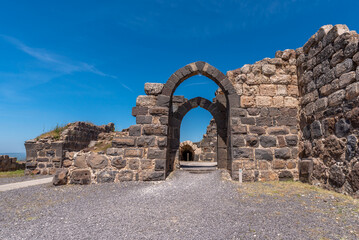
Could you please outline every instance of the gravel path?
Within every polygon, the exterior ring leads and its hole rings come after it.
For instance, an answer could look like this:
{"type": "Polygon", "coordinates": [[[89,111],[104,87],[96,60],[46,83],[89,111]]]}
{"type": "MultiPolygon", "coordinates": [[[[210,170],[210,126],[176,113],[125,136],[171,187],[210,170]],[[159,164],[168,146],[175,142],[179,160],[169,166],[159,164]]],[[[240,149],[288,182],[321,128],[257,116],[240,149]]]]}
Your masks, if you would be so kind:
{"type": "Polygon", "coordinates": [[[0,185],[2,185],[6,184],[19,182],[32,180],[46,178],[50,176],[48,175],[28,175],[24,176],[18,177],[0,178],[0,185]]]}
{"type": "Polygon", "coordinates": [[[300,183],[279,184],[263,183],[238,184],[224,179],[223,174],[219,171],[203,174],[195,174],[178,170],[164,182],[131,182],[116,184],[105,184],[86,186],[72,186],[54,187],[48,184],[0,193],[0,235],[2,239],[167,239],[357,239],[359,235],[359,215],[357,202],[349,198],[314,188],[300,183]]]}

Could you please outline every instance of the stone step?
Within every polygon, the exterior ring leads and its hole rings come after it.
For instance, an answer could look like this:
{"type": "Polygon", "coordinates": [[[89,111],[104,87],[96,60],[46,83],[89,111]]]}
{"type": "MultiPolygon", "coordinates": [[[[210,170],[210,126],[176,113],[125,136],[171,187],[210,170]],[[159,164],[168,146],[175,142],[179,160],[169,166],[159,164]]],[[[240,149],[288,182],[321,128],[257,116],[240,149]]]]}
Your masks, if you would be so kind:
{"type": "Polygon", "coordinates": [[[217,170],[217,162],[207,162],[185,161],[181,161],[180,164],[180,169],[185,171],[196,172],[208,172],[217,170]]]}

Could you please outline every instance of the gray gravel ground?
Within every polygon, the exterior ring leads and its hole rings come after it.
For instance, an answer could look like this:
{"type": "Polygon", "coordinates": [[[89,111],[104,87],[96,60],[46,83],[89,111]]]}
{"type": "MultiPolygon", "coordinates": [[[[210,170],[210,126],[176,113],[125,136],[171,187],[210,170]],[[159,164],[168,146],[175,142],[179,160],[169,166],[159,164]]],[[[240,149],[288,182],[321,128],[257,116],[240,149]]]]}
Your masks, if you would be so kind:
{"type": "Polygon", "coordinates": [[[19,182],[33,180],[37,179],[46,178],[50,176],[48,175],[25,175],[27,176],[14,177],[4,178],[0,178],[0,185],[2,185],[6,184],[19,182]]]}
{"type": "MultiPolygon", "coordinates": [[[[0,193],[0,239],[168,239],[358,239],[359,211],[355,201],[329,193],[307,188],[297,192],[286,185],[264,184],[244,184],[239,188],[239,184],[223,179],[223,173],[219,171],[203,174],[195,174],[178,170],[164,182],[133,182],[84,186],[72,186],[54,187],[48,184],[0,193]]],[[[295,187],[300,184],[293,183],[295,187]]]]}

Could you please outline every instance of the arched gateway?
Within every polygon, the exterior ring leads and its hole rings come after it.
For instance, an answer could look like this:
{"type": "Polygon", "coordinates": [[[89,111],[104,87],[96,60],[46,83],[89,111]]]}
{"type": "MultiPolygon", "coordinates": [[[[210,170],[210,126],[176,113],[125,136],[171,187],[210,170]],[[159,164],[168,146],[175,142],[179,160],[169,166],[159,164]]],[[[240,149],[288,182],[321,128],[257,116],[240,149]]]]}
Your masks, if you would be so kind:
{"type": "Polygon", "coordinates": [[[231,169],[231,144],[230,137],[231,137],[230,128],[231,124],[228,117],[232,108],[240,107],[239,97],[231,83],[225,75],[217,69],[207,63],[201,61],[193,63],[187,65],[178,70],[173,74],[171,76],[163,87],[162,94],[158,97],[160,101],[165,102],[169,109],[168,120],[168,136],[167,134],[168,143],[166,157],[166,169],[167,173],[175,169],[174,163],[175,155],[178,154],[180,127],[182,119],[187,112],[193,108],[199,106],[209,111],[216,120],[219,135],[217,156],[218,160],[218,167],[222,168],[231,169]],[[199,74],[207,77],[215,82],[223,92],[225,98],[223,103],[213,103],[208,100],[201,98],[195,98],[185,103],[175,112],[173,112],[173,94],[178,86],[184,81],[189,78],[199,74]]]}

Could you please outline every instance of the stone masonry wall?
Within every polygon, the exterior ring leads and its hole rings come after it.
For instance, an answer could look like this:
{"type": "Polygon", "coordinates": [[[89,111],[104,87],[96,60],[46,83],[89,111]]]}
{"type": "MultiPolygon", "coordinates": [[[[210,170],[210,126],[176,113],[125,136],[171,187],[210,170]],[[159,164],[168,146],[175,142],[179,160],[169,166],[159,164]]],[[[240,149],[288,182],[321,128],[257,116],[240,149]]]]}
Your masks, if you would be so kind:
{"type": "Polygon", "coordinates": [[[58,140],[57,140],[50,136],[40,139],[36,138],[25,142],[26,154],[26,174],[54,174],[57,168],[61,168],[64,157],[66,152],[77,151],[86,148],[92,140],[97,140],[97,138],[100,133],[113,131],[114,127],[113,123],[101,126],[97,126],[91,123],[81,122],[69,123],[62,132],[58,140]]]}
{"type": "Polygon", "coordinates": [[[0,172],[3,171],[13,171],[23,169],[25,168],[25,164],[23,163],[19,163],[17,162],[17,158],[10,157],[7,155],[0,155],[0,172]]]}
{"type": "Polygon", "coordinates": [[[298,179],[297,163],[298,159],[298,93],[296,63],[296,52],[293,50],[277,51],[274,59],[266,58],[252,65],[246,65],[236,70],[227,72],[227,76],[234,86],[237,92],[241,96],[240,100],[241,108],[231,114],[232,128],[233,157],[232,168],[232,179],[238,179],[238,170],[243,168],[243,181],[263,181],[283,179],[298,179]]]}
{"type": "Polygon", "coordinates": [[[359,169],[358,152],[359,102],[358,98],[359,92],[359,51],[358,46],[359,36],[355,31],[351,31],[344,25],[327,25],[320,28],[318,32],[313,35],[303,47],[297,50],[297,58],[300,94],[301,94],[300,109],[300,122],[301,136],[300,155],[301,159],[300,170],[300,177],[302,181],[308,181],[313,184],[320,185],[326,188],[346,193],[359,195],[359,169]]]}
{"type": "Polygon", "coordinates": [[[213,162],[217,161],[217,127],[214,119],[211,119],[210,123],[207,127],[206,134],[203,135],[203,139],[197,144],[199,144],[199,148],[202,150],[198,160],[200,161],[204,161],[213,162]]]}

